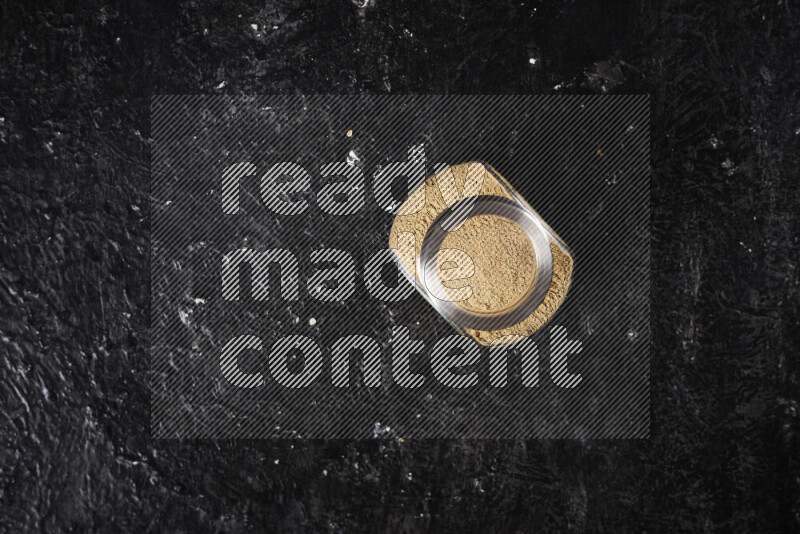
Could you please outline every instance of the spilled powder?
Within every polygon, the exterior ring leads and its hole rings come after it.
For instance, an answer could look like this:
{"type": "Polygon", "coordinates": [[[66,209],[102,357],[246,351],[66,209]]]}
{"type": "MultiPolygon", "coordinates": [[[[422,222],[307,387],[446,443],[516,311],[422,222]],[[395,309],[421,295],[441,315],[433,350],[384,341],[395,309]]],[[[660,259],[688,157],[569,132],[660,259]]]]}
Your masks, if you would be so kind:
{"type": "MultiPolygon", "coordinates": [[[[468,218],[459,229],[450,232],[440,248],[457,248],[467,253],[475,264],[475,274],[468,280],[444,282],[446,292],[467,285],[472,285],[473,295],[458,304],[469,311],[500,312],[512,307],[525,297],[535,281],[536,264],[532,246],[524,232],[514,223],[502,217],[490,215],[468,218]]],[[[398,236],[413,235],[414,253],[399,253],[398,258],[407,271],[414,274],[420,284],[419,273],[415,273],[414,258],[419,255],[424,237],[433,222],[448,206],[438,185],[454,178],[458,191],[465,191],[468,169],[472,178],[479,163],[469,162],[447,168],[432,176],[412,192],[398,212],[391,229],[389,248],[400,249],[407,240],[398,236]]],[[[505,336],[528,336],[545,325],[565,299],[571,280],[573,261],[568,252],[551,235],[551,249],[553,257],[553,276],[549,290],[540,306],[530,315],[515,325],[499,330],[487,331],[458,327],[482,345],[489,345],[497,339],[500,344],[513,342],[514,338],[505,336]]],[[[484,178],[479,188],[471,187],[465,196],[498,195],[515,201],[511,187],[497,171],[485,164],[484,178]]]]}

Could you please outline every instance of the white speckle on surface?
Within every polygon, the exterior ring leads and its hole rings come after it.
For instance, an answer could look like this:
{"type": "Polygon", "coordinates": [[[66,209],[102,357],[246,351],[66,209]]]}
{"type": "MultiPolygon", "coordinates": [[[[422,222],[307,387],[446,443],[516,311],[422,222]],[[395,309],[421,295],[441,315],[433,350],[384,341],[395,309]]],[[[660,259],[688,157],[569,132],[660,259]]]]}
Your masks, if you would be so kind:
{"type": "Polygon", "coordinates": [[[629,342],[631,342],[635,341],[638,336],[637,332],[631,329],[627,333],[627,338],[629,342]]]}
{"type": "Polygon", "coordinates": [[[390,434],[391,430],[390,426],[384,426],[379,422],[375,422],[373,429],[373,438],[378,438],[390,434]]]}
{"type": "Polygon", "coordinates": [[[121,38],[120,37],[116,37],[115,39],[115,43],[118,44],[121,42],[121,38]]]}
{"type": "Polygon", "coordinates": [[[535,58],[531,57],[530,59],[529,57],[529,64],[534,65],[538,62],[537,58],[535,58]]]}
{"type": "Polygon", "coordinates": [[[328,474],[328,473],[327,469],[323,469],[322,474],[323,476],[327,476],[328,474]]]}
{"type": "Polygon", "coordinates": [[[178,311],[180,321],[185,325],[187,326],[191,326],[191,321],[190,316],[192,312],[192,310],[188,310],[180,309],[178,311]]]}
{"type": "Polygon", "coordinates": [[[721,164],[721,168],[726,169],[726,175],[728,176],[732,176],[734,175],[736,171],[735,164],[730,158],[726,158],[721,164]]]}
{"type": "Polygon", "coordinates": [[[347,160],[347,164],[351,166],[355,166],[355,165],[360,159],[358,155],[352,150],[348,153],[347,160]]]}
{"type": "Polygon", "coordinates": [[[348,130],[346,134],[347,137],[352,137],[353,133],[353,131],[352,130],[348,130]]]}
{"type": "Polygon", "coordinates": [[[278,465],[280,461],[279,459],[275,459],[274,462],[275,465],[278,465]]]}
{"type": "Polygon", "coordinates": [[[316,323],[317,322],[315,318],[314,319],[313,317],[309,319],[309,325],[314,326],[316,323]]]}
{"type": "Polygon", "coordinates": [[[216,89],[221,89],[226,86],[226,81],[222,80],[216,87],[216,89]]]}
{"type": "Polygon", "coordinates": [[[208,35],[209,31],[208,28],[204,28],[203,33],[204,36],[208,35]]]}
{"type": "Polygon", "coordinates": [[[257,26],[259,25],[254,23],[249,26],[255,31],[257,31],[259,27],[257,26]]]}

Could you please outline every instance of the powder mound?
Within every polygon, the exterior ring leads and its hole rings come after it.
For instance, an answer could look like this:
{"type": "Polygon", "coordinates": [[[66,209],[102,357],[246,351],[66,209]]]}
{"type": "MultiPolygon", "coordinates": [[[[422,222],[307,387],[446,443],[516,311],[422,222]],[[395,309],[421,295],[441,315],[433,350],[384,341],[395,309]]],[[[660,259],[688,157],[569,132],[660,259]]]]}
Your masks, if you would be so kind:
{"type": "Polygon", "coordinates": [[[474,266],[474,273],[471,277],[443,283],[446,294],[455,300],[455,293],[448,290],[470,286],[473,295],[457,304],[468,311],[481,312],[501,312],[518,304],[526,296],[536,279],[536,261],[533,246],[522,228],[511,220],[496,215],[481,215],[467,219],[461,227],[448,233],[442,244],[442,249],[457,249],[465,252],[471,259],[474,266]]]}

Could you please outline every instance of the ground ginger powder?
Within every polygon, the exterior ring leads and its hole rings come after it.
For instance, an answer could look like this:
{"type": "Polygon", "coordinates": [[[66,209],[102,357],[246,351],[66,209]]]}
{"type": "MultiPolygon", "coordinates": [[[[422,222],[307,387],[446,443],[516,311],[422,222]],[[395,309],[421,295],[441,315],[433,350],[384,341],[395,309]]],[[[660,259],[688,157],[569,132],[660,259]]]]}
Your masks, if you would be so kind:
{"type": "Polygon", "coordinates": [[[501,312],[521,302],[535,281],[536,271],[536,261],[533,247],[527,235],[521,227],[511,220],[496,215],[480,215],[466,220],[458,230],[449,232],[443,242],[441,248],[457,249],[465,252],[471,258],[474,265],[474,275],[467,279],[461,279],[442,283],[446,294],[455,300],[455,293],[447,290],[470,285],[473,294],[468,298],[457,303],[464,309],[475,312],[501,312]]]}

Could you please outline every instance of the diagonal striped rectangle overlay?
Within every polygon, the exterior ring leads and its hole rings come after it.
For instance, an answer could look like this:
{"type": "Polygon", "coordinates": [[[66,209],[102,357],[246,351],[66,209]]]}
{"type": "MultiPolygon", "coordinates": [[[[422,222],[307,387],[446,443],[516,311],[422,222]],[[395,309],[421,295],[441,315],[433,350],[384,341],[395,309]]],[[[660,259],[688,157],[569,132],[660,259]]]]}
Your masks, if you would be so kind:
{"type": "Polygon", "coordinates": [[[152,99],[152,258],[151,339],[152,431],[156,438],[643,438],[649,436],[650,269],[649,100],[647,96],[508,96],[159,96],[152,99]],[[485,349],[459,334],[396,273],[387,250],[394,212],[414,185],[442,166],[483,160],[499,171],[570,247],[575,261],[572,284],[565,302],[545,327],[511,349],[485,349]],[[376,185],[376,175],[392,164],[405,169],[394,182],[376,185]],[[447,361],[465,364],[448,376],[447,361]]]}

